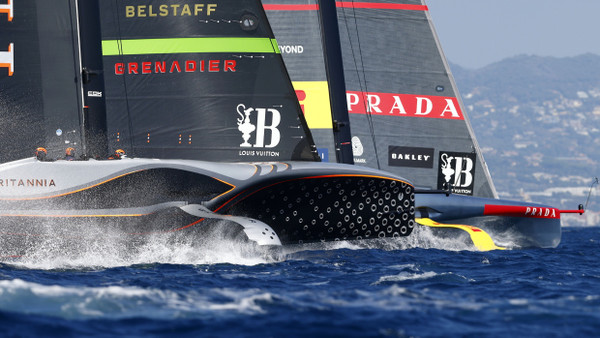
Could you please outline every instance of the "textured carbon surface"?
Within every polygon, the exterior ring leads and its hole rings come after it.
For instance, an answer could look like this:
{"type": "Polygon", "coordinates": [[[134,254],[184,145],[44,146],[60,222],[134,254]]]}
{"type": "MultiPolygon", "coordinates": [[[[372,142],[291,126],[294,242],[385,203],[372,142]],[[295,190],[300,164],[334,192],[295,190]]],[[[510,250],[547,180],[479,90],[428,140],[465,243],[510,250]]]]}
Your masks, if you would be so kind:
{"type": "Polygon", "coordinates": [[[293,244],[324,241],[409,236],[415,224],[414,191],[413,187],[403,182],[373,177],[333,177],[307,178],[285,181],[267,186],[257,190],[226,210],[235,214],[241,213],[269,224],[277,233],[283,244],[293,244]]]}

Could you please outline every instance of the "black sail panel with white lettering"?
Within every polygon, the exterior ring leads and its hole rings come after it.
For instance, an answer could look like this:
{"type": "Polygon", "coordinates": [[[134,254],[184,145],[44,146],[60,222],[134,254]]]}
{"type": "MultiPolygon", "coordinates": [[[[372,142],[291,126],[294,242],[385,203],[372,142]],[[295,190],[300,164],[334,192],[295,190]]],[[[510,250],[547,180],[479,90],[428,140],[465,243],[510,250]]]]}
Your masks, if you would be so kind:
{"type": "Polygon", "coordinates": [[[326,74],[323,47],[321,37],[322,28],[319,18],[319,8],[317,0],[263,0],[263,5],[276,38],[280,45],[281,52],[303,111],[306,120],[315,141],[321,160],[327,162],[336,162],[336,156],[334,143],[332,118],[328,83],[326,74]]]}
{"type": "Polygon", "coordinates": [[[122,148],[137,157],[177,158],[220,161],[318,160],[310,132],[304,119],[275,40],[260,2],[255,0],[232,0],[216,2],[140,0],[112,0],[100,2],[109,146],[113,149],[122,148]]]}
{"type": "Polygon", "coordinates": [[[433,28],[427,7],[421,0],[385,1],[366,0],[362,2],[336,1],[342,50],[348,109],[351,125],[354,160],[355,164],[379,168],[408,178],[418,187],[441,189],[449,182],[455,193],[493,198],[496,194],[487,168],[484,162],[433,28]]]}
{"type": "Polygon", "coordinates": [[[0,129],[0,162],[4,162],[33,156],[35,148],[41,146],[47,148],[49,157],[56,158],[64,155],[65,148],[72,146],[77,149],[81,143],[80,117],[81,113],[81,91],[77,81],[79,77],[77,56],[76,9],[74,0],[51,1],[0,1],[0,121],[2,125],[0,129]]]}

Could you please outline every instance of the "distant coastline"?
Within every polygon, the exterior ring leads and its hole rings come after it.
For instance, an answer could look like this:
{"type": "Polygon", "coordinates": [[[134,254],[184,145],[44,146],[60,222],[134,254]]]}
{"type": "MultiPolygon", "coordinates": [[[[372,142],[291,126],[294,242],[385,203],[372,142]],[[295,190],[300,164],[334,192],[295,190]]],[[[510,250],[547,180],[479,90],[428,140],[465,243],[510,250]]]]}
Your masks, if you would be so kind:
{"type": "MultiPolygon", "coordinates": [[[[588,53],[579,56],[562,58],[527,55],[514,56],[478,69],[467,69],[451,63],[451,69],[498,192],[505,198],[545,203],[564,209],[572,209],[585,202],[592,178],[600,175],[600,55],[588,53]]],[[[566,224],[571,225],[600,224],[600,200],[597,196],[600,192],[597,187],[590,198],[589,211],[585,217],[568,217],[566,224]]]]}

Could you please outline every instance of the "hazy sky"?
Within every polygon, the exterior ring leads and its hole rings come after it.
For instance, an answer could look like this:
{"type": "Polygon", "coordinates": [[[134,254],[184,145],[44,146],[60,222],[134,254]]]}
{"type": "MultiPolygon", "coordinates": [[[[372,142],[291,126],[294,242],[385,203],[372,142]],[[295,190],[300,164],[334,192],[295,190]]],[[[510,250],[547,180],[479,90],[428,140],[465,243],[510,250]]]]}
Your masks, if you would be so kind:
{"type": "Polygon", "coordinates": [[[522,54],[563,57],[589,53],[600,54],[600,0],[426,0],[427,4],[446,56],[449,61],[468,68],[478,68],[511,56],[522,54]]]}

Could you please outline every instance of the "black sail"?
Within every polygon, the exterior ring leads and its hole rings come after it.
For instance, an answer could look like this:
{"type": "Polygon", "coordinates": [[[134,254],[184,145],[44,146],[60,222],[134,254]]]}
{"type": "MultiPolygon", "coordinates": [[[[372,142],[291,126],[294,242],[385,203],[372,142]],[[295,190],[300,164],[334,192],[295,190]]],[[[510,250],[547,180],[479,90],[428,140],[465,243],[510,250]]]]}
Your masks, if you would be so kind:
{"type": "Polygon", "coordinates": [[[49,156],[53,158],[63,156],[66,147],[74,147],[78,149],[81,144],[81,131],[80,127],[82,102],[78,56],[76,4],[74,0],[36,1],[32,0],[5,1],[0,4],[0,124],[0,163],[32,156],[36,147],[42,146],[48,149],[49,156]]]}
{"type": "Polygon", "coordinates": [[[259,0],[234,0],[213,2],[171,1],[105,0],[100,3],[109,148],[122,148],[136,157],[173,158],[224,161],[318,160],[313,141],[283,63],[278,47],[259,0]]]}
{"type": "Polygon", "coordinates": [[[327,162],[337,162],[337,157],[334,137],[328,77],[327,79],[322,36],[322,23],[320,19],[318,0],[264,0],[263,5],[276,37],[280,43],[280,49],[303,111],[305,118],[313,136],[321,159],[327,162]]]}
{"type": "Polygon", "coordinates": [[[442,52],[426,4],[420,0],[380,1],[367,0],[362,2],[346,1],[336,1],[338,20],[342,49],[348,108],[352,130],[352,139],[355,164],[375,167],[409,178],[418,187],[443,189],[449,184],[455,193],[485,197],[495,197],[495,191],[489,173],[478,146],[445,58],[442,52]]]}
{"type": "MultiPolygon", "coordinates": [[[[315,133],[318,148],[340,149],[332,136],[344,118],[324,128],[312,126],[310,118],[333,119],[330,109],[321,108],[330,104],[330,97],[327,88],[331,88],[336,82],[343,81],[349,118],[355,164],[382,169],[411,179],[420,188],[443,189],[449,182],[455,193],[488,197],[495,197],[495,189],[471,128],[455,84],[440,46],[426,5],[419,0],[399,1],[334,1],[338,17],[322,16],[327,20],[337,20],[342,60],[327,60],[330,64],[343,63],[344,79],[330,77],[323,81],[326,74],[323,58],[332,56],[320,47],[320,43],[329,44],[323,22],[315,22],[320,12],[325,12],[333,1],[266,0],[265,7],[280,45],[296,47],[283,54],[296,89],[305,83],[321,83],[329,85],[320,87],[320,95],[328,98],[320,102],[320,108],[305,109],[311,130],[315,133]]],[[[328,160],[340,162],[340,158],[329,156],[328,160]]],[[[302,95],[300,103],[311,96],[302,95]]]]}

